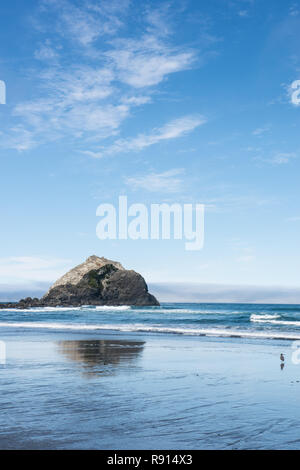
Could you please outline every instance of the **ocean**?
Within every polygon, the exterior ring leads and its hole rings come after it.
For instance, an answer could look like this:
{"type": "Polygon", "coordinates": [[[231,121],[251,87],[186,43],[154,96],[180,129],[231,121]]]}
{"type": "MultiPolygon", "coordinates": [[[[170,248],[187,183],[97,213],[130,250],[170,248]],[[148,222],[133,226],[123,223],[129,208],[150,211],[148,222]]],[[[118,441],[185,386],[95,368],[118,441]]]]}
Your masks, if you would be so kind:
{"type": "Polygon", "coordinates": [[[300,340],[300,305],[210,304],[184,304],[166,303],[158,307],[132,307],[128,306],[112,307],[96,307],[86,306],[75,308],[56,308],[52,307],[27,309],[22,310],[16,309],[0,310],[0,329],[7,328],[20,329],[25,331],[35,329],[60,331],[64,330],[73,331],[103,331],[138,332],[160,334],[158,333],[194,336],[227,337],[254,338],[267,339],[289,339],[300,340]]]}
{"type": "Polygon", "coordinates": [[[300,332],[300,305],[206,304],[191,304],[165,303],[158,307],[125,307],[38,308],[27,310],[0,310],[0,342],[6,346],[6,357],[0,366],[0,449],[297,449],[300,445],[300,365],[295,360],[300,332]],[[282,353],[285,361],[279,360],[282,353]]]}

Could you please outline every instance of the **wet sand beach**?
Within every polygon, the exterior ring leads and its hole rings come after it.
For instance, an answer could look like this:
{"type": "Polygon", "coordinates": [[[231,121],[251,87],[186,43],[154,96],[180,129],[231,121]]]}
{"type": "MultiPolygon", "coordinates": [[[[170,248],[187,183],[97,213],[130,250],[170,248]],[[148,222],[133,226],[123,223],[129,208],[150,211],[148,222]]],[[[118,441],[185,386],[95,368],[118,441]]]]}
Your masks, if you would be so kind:
{"type": "Polygon", "coordinates": [[[101,333],[26,331],[3,328],[0,337],[6,343],[7,353],[6,365],[0,365],[0,449],[239,449],[297,449],[300,444],[300,367],[291,362],[291,342],[276,340],[263,341],[227,338],[188,337],[109,332],[101,333]],[[285,364],[282,369],[280,358],[282,352],[285,356],[285,364]]]}

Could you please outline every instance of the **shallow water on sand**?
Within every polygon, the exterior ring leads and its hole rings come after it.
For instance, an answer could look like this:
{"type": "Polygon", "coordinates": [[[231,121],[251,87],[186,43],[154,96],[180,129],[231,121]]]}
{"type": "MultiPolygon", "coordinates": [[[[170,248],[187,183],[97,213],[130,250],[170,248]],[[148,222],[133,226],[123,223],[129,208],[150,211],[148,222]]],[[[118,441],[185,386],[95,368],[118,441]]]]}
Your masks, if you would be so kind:
{"type": "Polygon", "coordinates": [[[238,338],[215,338],[129,332],[105,332],[98,330],[87,332],[11,328],[2,326],[0,339],[6,343],[7,352],[6,365],[0,365],[0,448],[41,449],[268,449],[276,448],[293,449],[300,447],[300,367],[291,363],[291,341],[238,338]],[[285,353],[285,368],[280,367],[279,353],[285,353]]]}

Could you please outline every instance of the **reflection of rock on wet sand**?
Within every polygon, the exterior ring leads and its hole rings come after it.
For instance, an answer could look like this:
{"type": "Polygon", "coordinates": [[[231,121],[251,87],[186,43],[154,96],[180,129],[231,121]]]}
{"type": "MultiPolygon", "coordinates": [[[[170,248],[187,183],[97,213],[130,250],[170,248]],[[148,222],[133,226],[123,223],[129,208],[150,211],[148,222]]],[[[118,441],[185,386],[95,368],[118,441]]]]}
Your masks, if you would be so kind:
{"type": "Polygon", "coordinates": [[[144,342],[113,340],[68,340],[58,342],[58,348],[59,352],[69,359],[79,363],[87,369],[88,374],[100,374],[109,375],[117,372],[117,366],[124,366],[138,359],[144,348],[144,342]]]}

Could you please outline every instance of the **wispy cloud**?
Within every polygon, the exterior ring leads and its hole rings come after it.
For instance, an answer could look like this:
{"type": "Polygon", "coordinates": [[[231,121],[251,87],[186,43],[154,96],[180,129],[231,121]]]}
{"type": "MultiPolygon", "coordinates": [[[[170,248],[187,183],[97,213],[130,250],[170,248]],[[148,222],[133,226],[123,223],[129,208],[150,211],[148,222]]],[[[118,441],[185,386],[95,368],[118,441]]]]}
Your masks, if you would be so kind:
{"type": "Polygon", "coordinates": [[[140,42],[130,40],[122,41],[117,49],[107,53],[107,55],[113,62],[114,67],[118,76],[119,80],[130,86],[137,88],[142,88],[156,85],[163,81],[170,74],[189,68],[195,59],[195,54],[192,52],[177,52],[176,49],[170,49],[163,44],[159,43],[152,37],[146,37],[140,42]]]}
{"type": "Polygon", "coordinates": [[[3,147],[14,149],[20,152],[22,152],[32,148],[36,146],[37,142],[35,139],[35,135],[32,131],[27,129],[21,125],[10,128],[9,134],[2,132],[0,132],[2,139],[1,143],[3,147]]]}
{"type": "Polygon", "coordinates": [[[300,14],[300,9],[299,4],[295,3],[294,4],[290,6],[289,11],[289,15],[292,16],[299,16],[300,14]]]}
{"type": "Polygon", "coordinates": [[[130,3],[128,0],[102,0],[100,6],[98,2],[83,2],[82,7],[76,6],[73,2],[66,0],[42,0],[40,3],[40,10],[47,15],[51,12],[58,15],[55,24],[56,29],[59,34],[66,38],[74,41],[83,46],[88,46],[102,36],[109,35],[114,35],[122,25],[120,14],[124,14],[130,3]]]}
{"type": "Polygon", "coordinates": [[[131,116],[134,107],[152,103],[159,84],[175,73],[186,70],[192,66],[199,57],[195,51],[182,43],[178,47],[174,29],[170,27],[169,21],[171,16],[169,4],[164,2],[158,7],[149,6],[140,10],[139,24],[141,28],[133,34],[127,23],[131,5],[130,0],[103,0],[100,4],[93,0],[82,3],[80,7],[67,0],[41,0],[36,25],[46,38],[37,44],[34,56],[39,63],[36,75],[36,98],[30,101],[20,102],[13,110],[12,117],[16,122],[14,126],[6,130],[0,145],[22,151],[29,150],[35,146],[63,138],[65,142],[74,142],[80,138],[80,144],[87,146],[86,153],[95,156],[118,153],[122,150],[140,150],[160,141],[177,137],[195,128],[198,124],[197,118],[188,117],[175,120],[163,128],[150,133],[144,133],[133,139],[122,138],[116,141],[111,147],[95,152],[92,145],[120,133],[123,122],[131,116]],[[65,62],[67,53],[68,67],[65,62]]]}
{"type": "Polygon", "coordinates": [[[228,2],[228,6],[233,9],[234,13],[238,15],[238,16],[242,18],[246,18],[249,17],[252,11],[252,7],[254,6],[254,1],[256,0],[230,0],[230,2],[228,2]]]}
{"type": "Polygon", "coordinates": [[[270,131],[271,127],[271,126],[268,125],[268,126],[261,127],[254,130],[252,133],[254,136],[261,136],[266,133],[270,131]]]}
{"type": "Polygon", "coordinates": [[[55,60],[59,57],[58,51],[55,50],[51,45],[50,41],[46,41],[44,45],[43,43],[35,52],[34,55],[36,59],[44,61],[50,61],[55,60]]]}
{"type": "Polygon", "coordinates": [[[27,256],[23,256],[19,257],[14,257],[0,258],[0,283],[6,283],[12,280],[17,283],[27,281],[50,282],[54,280],[64,273],[70,266],[70,260],[66,259],[43,258],[27,256]]]}
{"type": "Polygon", "coordinates": [[[183,182],[181,177],[185,171],[182,169],[173,169],[160,173],[150,173],[146,175],[126,178],[125,181],[130,188],[135,190],[139,189],[146,190],[152,192],[161,192],[174,193],[180,191],[182,188],[183,182]]]}
{"type": "Polygon", "coordinates": [[[21,103],[14,108],[13,115],[20,120],[20,124],[10,129],[3,140],[2,145],[22,151],[30,149],[39,144],[63,138],[73,140],[77,138],[99,140],[116,134],[124,120],[129,116],[132,108],[152,102],[149,96],[121,95],[112,83],[114,78],[113,72],[108,68],[95,69],[88,66],[77,66],[66,72],[62,68],[58,67],[44,71],[42,76],[43,80],[43,90],[47,93],[47,97],[21,103]],[[111,97],[114,93],[118,96],[111,97]]]}
{"type": "Polygon", "coordinates": [[[206,122],[205,118],[201,116],[184,116],[184,117],[171,121],[162,127],[161,128],[153,129],[151,133],[147,134],[141,134],[136,137],[129,139],[118,139],[110,146],[98,151],[84,151],[84,153],[95,158],[99,158],[120,153],[126,153],[132,151],[140,151],[145,148],[164,141],[181,137],[191,132],[206,122]]]}
{"type": "Polygon", "coordinates": [[[290,163],[290,162],[298,157],[298,153],[296,152],[275,152],[269,156],[267,156],[267,157],[263,155],[263,149],[251,149],[250,147],[249,151],[259,153],[260,155],[254,157],[253,159],[260,163],[272,165],[285,165],[290,163]]]}
{"type": "Polygon", "coordinates": [[[239,16],[245,18],[246,16],[247,18],[249,14],[248,10],[240,10],[238,13],[239,16]]]}
{"type": "Polygon", "coordinates": [[[292,152],[288,152],[284,153],[285,152],[280,152],[276,154],[268,161],[271,163],[272,163],[276,165],[280,165],[289,163],[291,160],[296,158],[297,157],[296,153],[292,152]]]}

